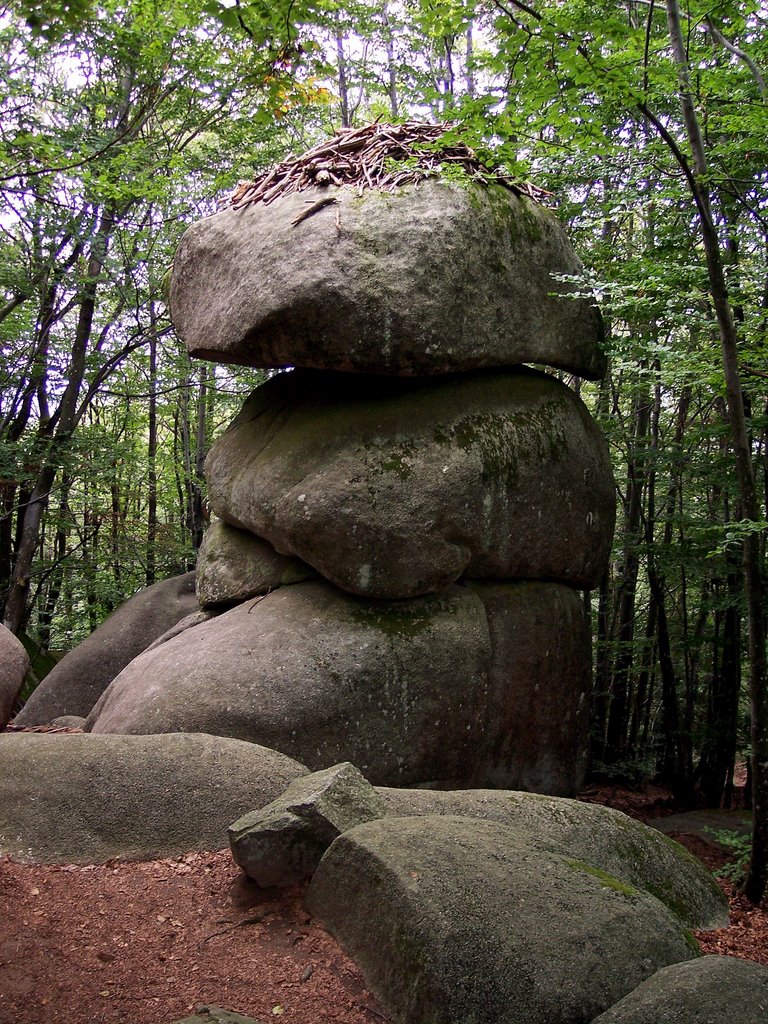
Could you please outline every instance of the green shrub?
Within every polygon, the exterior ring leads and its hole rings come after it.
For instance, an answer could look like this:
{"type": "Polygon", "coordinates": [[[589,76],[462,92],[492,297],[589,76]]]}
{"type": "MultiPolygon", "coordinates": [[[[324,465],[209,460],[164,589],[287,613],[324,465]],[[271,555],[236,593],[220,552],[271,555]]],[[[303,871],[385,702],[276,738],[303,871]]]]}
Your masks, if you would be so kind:
{"type": "Polygon", "coordinates": [[[726,878],[738,885],[746,875],[750,857],[752,844],[751,836],[743,833],[730,830],[721,830],[707,829],[717,840],[721,845],[727,848],[734,858],[715,873],[718,877],[726,878]]]}

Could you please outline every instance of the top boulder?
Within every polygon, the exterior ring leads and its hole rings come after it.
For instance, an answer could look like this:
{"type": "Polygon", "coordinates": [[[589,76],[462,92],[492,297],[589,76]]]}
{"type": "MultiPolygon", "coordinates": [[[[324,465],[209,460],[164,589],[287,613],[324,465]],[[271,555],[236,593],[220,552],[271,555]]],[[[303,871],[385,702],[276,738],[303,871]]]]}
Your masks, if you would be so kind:
{"type": "Polygon", "coordinates": [[[595,380],[605,371],[600,313],[590,300],[574,297],[574,286],[556,278],[580,273],[581,266],[563,230],[551,211],[499,184],[474,182],[469,176],[460,182],[431,179],[388,190],[330,185],[312,187],[238,209],[231,207],[192,225],[182,237],[171,276],[171,311],[176,328],[192,355],[215,361],[262,367],[298,367],[396,375],[437,374],[529,362],[550,365],[595,380]]]}

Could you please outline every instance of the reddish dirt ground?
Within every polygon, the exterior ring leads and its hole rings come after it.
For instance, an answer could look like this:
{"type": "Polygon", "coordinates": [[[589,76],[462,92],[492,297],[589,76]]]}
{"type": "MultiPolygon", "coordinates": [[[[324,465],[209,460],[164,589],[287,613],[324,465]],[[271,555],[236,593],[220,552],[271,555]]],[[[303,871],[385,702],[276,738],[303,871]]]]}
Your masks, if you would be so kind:
{"type": "MultiPolygon", "coordinates": [[[[732,883],[725,879],[719,879],[719,883],[728,897],[730,906],[730,919],[728,927],[705,932],[699,930],[694,933],[703,951],[708,954],[727,955],[753,960],[768,966],[768,900],[764,900],[759,909],[755,908],[745,899],[737,894],[732,883]]],[[[728,862],[728,857],[698,836],[678,833],[672,837],[684,845],[711,869],[716,872],[728,862]]]]}
{"type": "Polygon", "coordinates": [[[237,869],[228,851],[141,863],[117,862],[98,867],[28,866],[0,858],[0,1023],[11,1024],[165,1024],[182,1018],[204,1003],[255,1016],[261,1021],[284,1020],[293,1024],[368,1024],[388,1019],[365,989],[359,970],[302,909],[300,891],[260,890],[237,869]]]}
{"type": "MultiPolygon", "coordinates": [[[[373,1024],[390,1019],[366,991],[359,970],[303,910],[300,891],[258,890],[235,866],[228,851],[141,863],[116,862],[96,867],[22,865],[0,857],[0,1024],[168,1024],[189,1014],[201,1004],[211,1004],[250,1015],[265,1023],[278,1018],[296,1024],[373,1024]]],[[[696,934],[704,952],[739,956],[768,965],[768,906],[757,910],[735,895],[729,883],[721,882],[732,904],[729,927],[696,934]]],[[[616,804],[639,817],[665,812],[667,796],[654,792],[642,798],[614,791],[613,795],[590,792],[587,799],[616,804]]],[[[677,834],[677,838],[714,870],[726,863],[727,855],[697,835],[677,834]]]]}

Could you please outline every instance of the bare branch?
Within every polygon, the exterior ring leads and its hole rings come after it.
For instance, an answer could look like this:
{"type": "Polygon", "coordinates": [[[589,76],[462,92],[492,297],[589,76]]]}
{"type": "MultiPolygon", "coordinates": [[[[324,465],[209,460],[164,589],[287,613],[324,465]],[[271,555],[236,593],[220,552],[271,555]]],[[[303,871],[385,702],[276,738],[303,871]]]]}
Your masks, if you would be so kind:
{"type": "Polygon", "coordinates": [[[761,95],[765,96],[768,91],[765,79],[753,60],[748,54],[733,43],[729,41],[715,25],[711,16],[707,16],[705,22],[707,29],[714,40],[739,59],[748,67],[754,78],[758,86],[761,95]]]}

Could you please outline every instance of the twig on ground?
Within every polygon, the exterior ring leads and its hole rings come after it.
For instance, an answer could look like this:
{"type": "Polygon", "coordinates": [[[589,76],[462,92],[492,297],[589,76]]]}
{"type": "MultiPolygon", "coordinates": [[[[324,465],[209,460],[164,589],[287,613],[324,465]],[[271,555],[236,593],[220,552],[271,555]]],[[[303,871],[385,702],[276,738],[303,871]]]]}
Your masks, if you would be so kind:
{"type": "Polygon", "coordinates": [[[214,937],[228,933],[242,927],[252,924],[260,923],[267,916],[267,912],[262,912],[234,923],[225,928],[210,933],[202,938],[198,945],[201,946],[214,937]]]}

